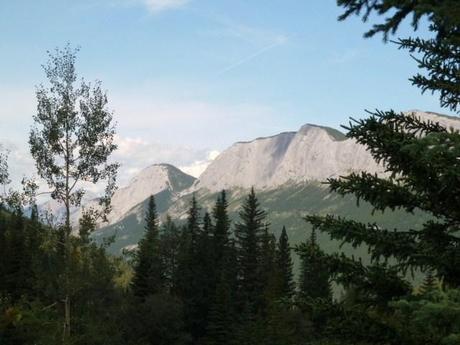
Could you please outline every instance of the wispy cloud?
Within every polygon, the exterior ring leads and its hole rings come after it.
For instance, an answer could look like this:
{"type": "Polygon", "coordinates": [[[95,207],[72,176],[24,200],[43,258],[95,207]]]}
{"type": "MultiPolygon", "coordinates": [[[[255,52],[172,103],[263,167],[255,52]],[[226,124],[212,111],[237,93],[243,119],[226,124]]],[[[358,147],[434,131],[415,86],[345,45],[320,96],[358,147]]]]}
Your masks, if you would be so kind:
{"type": "Polygon", "coordinates": [[[205,31],[204,34],[224,38],[233,38],[241,40],[253,45],[266,45],[271,44],[280,39],[280,36],[287,40],[287,36],[273,30],[252,25],[233,20],[230,17],[219,14],[211,13],[203,13],[195,11],[193,12],[206,20],[218,25],[214,29],[205,31]]]}
{"type": "Polygon", "coordinates": [[[255,58],[260,56],[272,49],[276,47],[280,46],[286,43],[287,41],[287,37],[283,36],[278,36],[274,42],[265,46],[253,53],[244,57],[237,61],[229,65],[218,72],[217,75],[218,76],[222,75],[254,59],[255,58]]]}
{"type": "Polygon", "coordinates": [[[155,14],[166,11],[171,10],[179,9],[184,7],[193,0],[93,0],[95,1],[78,3],[74,4],[73,9],[84,10],[88,11],[92,10],[96,7],[100,6],[121,7],[142,7],[148,10],[151,14],[155,14]]]}
{"type": "Polygon", "coordinates": [[[227,39],[235,39],[246,43],[250,50],[248,54],[243,56],[235,61],[231,63],[217,72],[217,77],[232,70],[264,54],[277,47],[284,45],[289,41],[289,37],[285,34],[268,29],[242,23],[234,20],[226,16],[218,14],[209,14],[197,13],[197,14],[213,23],[217,24],[217,28],[202,32],[206,35],[227,39]]]}
{"type": "Polygon", "coordinates": [[[191,0],[143,0],[143,1],[145,5],[151,13],[155,13],[162,12],[162,11],[176,9],[181,8],[188,4],[191,0]]]}

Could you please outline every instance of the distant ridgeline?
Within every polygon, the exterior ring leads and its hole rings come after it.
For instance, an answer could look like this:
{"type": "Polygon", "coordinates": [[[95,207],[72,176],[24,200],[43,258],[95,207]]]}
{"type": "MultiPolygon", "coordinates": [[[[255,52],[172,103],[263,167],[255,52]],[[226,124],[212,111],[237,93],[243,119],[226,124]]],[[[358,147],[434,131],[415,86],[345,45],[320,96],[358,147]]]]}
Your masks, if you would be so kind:
{"type": "MultiPolygon", "coordinates": [[[[358,206],[356,199],[350,196],[344,197],[331,193],[323,183],[327,178],[347,175],[352,172],[366,171],[384,175],[384,167],[375,162],[365,148],[335,129],[307,124],[297,132],[288,132],[247,142],[236,143],[220,154],[197,180],[168,164],[153,165],[145,169],[125,187],[118,190],[113,199],[113,212],[109,219],[109,224],[101,226],[94,236],[98,241],[114,235],[115,240],[110,249],[114,253],[122,254],[123,249],[133,249],[144,234],[144,216],[148,197],[154,194],[160,217],[163,221],[168,213],[179,224],[184,221],[191,197],[195,195],[203,213],[211,210],[220,190],[225,189],[228,194],[230,216],[233,222],[237,221],[238,210],[250,188],[254,187],[263,208],[267,210],[271,231],[278,236],[283,226],[287,228],[291,244],[296,244],[305,240],[309,235],[311,228],[303,219],[306,215],[331,213],[361,221],[375,223],[386,228],[417,228],[427,219],[427,215],[419,214],[409,215],[404,212],[372,212],[370,205],[362,201],[358,206]]],[[[354,249],[331,240],[323,234],[319,234],[318,242],[326,252],[343,251],[367,259],[367,248],[354,249]]],[[[448,127],[460,128],[460,120],[438,114],[415,111],[408,113],[443,124],[448,127]]]]}

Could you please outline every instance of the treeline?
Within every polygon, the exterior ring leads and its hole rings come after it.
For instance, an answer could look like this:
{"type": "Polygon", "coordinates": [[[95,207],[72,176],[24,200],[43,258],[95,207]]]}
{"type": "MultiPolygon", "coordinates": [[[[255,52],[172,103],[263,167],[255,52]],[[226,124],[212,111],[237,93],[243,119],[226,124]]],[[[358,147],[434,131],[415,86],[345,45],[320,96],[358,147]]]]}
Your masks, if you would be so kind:
{"type": "Polygon", "coordinates": [[[313,336],[305,315],[296,305],[298,299],[319,298],[331,302],[332,295],[328,277],[314,261],[317,245],[314,238],[307,242],[310,256],[303,255],[301,279],[296,290],[290,247],[287,232],[284,227],[278,240],[270,231],[266,212],[261,209],[253,189],[241,207],[238,222],[232,225],[227,212],[228,203],[225,191],[220,193],[211,213],[205,212],[203,216],[194,197],[191,202],[186,224],[178,227],[169,216],[160,225],[153,196],[149,200],[145,221],[146,234],[128,261],[108,255],[105,246],[96,245],[88,235],[94,230],[94,224],[81,219],[79,234],[71,236],[72,248],[70,265],[63,247],[64,226],[57,228],[42,224],[34,206],[30,219],[25,217],[20,206],[13,209],[3,206],[0,213],[0,249],[2,254],[0,292],[0,344],[89,344],[298,344],[313,336]],[[71,299],[72,327],[69,338],[62,339],[64,319],[64,299],[69,290],[71,299]]]}
{"type": "MultiPolygon", "coordinates": [[[[139,303],[149,303],[149,299],[156,294],[165,294],[177,300],[182,307],[184,329],[191,338],[192,344],[247,344],[260,343],[275,344],[293,341],[298,335],[295,331],[299,320],[285,319],[282,315],[290,311],[291,302],[296,294],[290,248],[286,229],[283,230],[278,241],[270,231],[266,212],[261,209],[253,189],[245,200],[239,213],[239,221],[232,227],[227,210],[228,204],[225,191],[221,192],[211,213],[205,212],[202,218],[195,197],[191,201],[186,224],[179,229],[169,218],[159,227],[153,196],[150,200],[146,218],[146,234],[139,244],[134,260],[134,275],[132,283],[133,294],[138,298],[139,303]]],[[[152,343],[155,338],[149,338],[152,343]]]]}
{"type": "Polygon", "coordinates": [[[36,208],[32,208],[31,218],[24,217],[21,207],[12,208],[0,204],[0,344],[56,344],[63,343],[64,302],[67,289],[71,292],[73,317],[72,339],[65,339],[66,343],[79,344],[107,344],[110,338],[114,344],[123,344],[122,340],[113,329],[122,324],[120,312],[125,304],[122,279],[124,265],[120,258],[108,257],[104,247],[97,246],[86,236],[90,230],[82,224],[80,236],[71,236],[72,248],[69,261],[63,246],[64,227],[55,228],[43,224],[39,219],[36,208]]]}
{"type": "Polygon", "coordinates": [[[64,228],[41,224],[35,207],[30,218],[24,217],[22,209],[1,208],[0,217],[0,249],[3,257],[0,263],[0,344],[120,344],[130,345],[169,344],[287,344],[457,344],[460,330],[460,290],[437,278],[438,270],[428,269],[423,284],[411,286],[404,273],[384,263],[365,266],[358,260],[341,255],[324,253],[317,242],[315,229],[306,241],[294,248],[301,260],[300,270],[295,280],[288,236],[284,227],[278,240],[270,231],[266,212],[262,210],[253,189],[241,207],[238,220],[232,225],[227,212],[228,204],[225,191],[220,193],[210,213],[202,211],[193,197],[185,224],[178,226],[169,216],[160,224],[156,210],[154,197],[150,198],[145,216],[145,234],[137,249],[127,254],[128,260],[107,254],[105,245],[98,245],[87,235],[94,230],[94,225],[81,219],[79,235],[71,236],[72,247],[70,265],[63,247],[64,228]],[[64,340],[62,330],[65,319],[64,298],[68,292],[71,298],[72,329],[64,340]],[[333,294],[332,283],[341,286],[333,294]]]}

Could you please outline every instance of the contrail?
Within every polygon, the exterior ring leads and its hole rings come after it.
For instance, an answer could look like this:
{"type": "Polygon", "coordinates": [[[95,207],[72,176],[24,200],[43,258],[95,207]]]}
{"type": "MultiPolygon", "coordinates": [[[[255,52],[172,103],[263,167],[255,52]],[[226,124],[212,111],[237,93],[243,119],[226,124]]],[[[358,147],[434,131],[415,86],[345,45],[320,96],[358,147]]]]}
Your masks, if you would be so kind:
{"type": "Polygon", "coordinates": [[[245,57],[221,70],[215,76],[219,76],[255,58],[261,55],[267,51],[275,47],[283,44],[285,42],[281,41],[277,41],[273,43],[266,46],[262,48],[256,52],[250,55],[245,57]]]}

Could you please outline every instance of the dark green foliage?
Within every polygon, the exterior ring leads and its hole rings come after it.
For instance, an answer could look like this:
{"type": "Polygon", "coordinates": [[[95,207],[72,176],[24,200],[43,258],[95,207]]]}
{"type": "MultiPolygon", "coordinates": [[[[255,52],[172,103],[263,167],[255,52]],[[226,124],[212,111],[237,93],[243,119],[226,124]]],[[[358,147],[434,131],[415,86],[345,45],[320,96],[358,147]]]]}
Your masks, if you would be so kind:
{"type": "Polygon", "coordinates": [[[61,328],[58,322],[59,318],[55,308],[49,308],[38,301],[29,301],[22,299],[13,303],[8,297],[0,297],[0,344],[5,345],[16,345],[20,344],[29,345],[39,345],[58,344],[60,339],[61,332],[61,328]]]}
{"type": "Polygon", "coordinates": [[[211,297],[208,319],[208,323],[206,335],[206,344],[235,344],[236,339],[234,334],[237,329],[237,301],[238,272],[237,252],[233,241],[229,239],[222,255],[221,270],[214,270],[216,279],[215,283],[215,287],[211,297]]]}
{"type": "Polygon", "coordinates": [[[146,233],[144,238],[140,241],[138,250],[136,254],[135,262],[134,275],[132,285],[133,290],[135,295],[144,299],[149,295],[157,293],[162,291],[164,287],[164,269],[160,254],[159,233],[159,229],[155,203],[154,197],[151,195],[145,219],[146,225],[146,233]]]}
{"type": "Polygon", "coordinates": [[[293,277],[293,262],[291,256],[291,249],[289,243],[289,239],[284,225],[278,242],[277,251],[276,263],[280,274],[280,279],[281,283],[280,292],[281,297],[291,298],[293,296],[295,289],[295,285],[293,277]]]}
{"type": "Polygon", "coordinates": [[[167,215],[166,220],[162,225],[160,231],[160,247],[159,249],[164,270],[165,288],[169,293],[175,290],[174,283],[176,280],[178,265],[180,251],[181,237],[180,229],[178,228],[169,215],[167,215]]]}
{"type": "Polygon", "coordinates": [[[227,209],[228,207],[228,203],[226,197],[226,193],[223,189],[218,197],[215,205],[213,209],[213,216],[215,224],[214,228],[213,237],[214,245],[213,245],[215,257],[215,263],[216,267],[221,268],[223,256],[228,245],[230,228],[231,223],[229,217],[227,209]]]}
{"type": "Polygon", "coordinates": [[[261,239],[259,277],[259,281],[263,288],[263,298],[261,302],[261,312],[266,314],[270,303],[280,297],[281,273],[277,266],[276,247],[276,239],[274,235],[269,232],[268,226],[266,223],[261,239]]]}
{"type": "Polygon", "coordinates": [[[213,230],[210,216],[207,212],[201,225],[200,209],[194,196],[188,212],[187,223],[183,229],[182,245],[180,251],[176,287],[176,293],[183,303],[184,310],[185,326],[195,341],[204,337],[206,331],[209,311],[211,294],[213,290],[213,262],[214,256],[212,250],[212,241],[210,236],[213,230]]]}
{"type": "Polygon", "coordinates": [[[393,314],[394,319],[393,324],[401,343],[413,345],[421,344],[446,345],[460,344],[460,291],[456,289],[443,291],[437,290],[419,297],[408,298],[393,302],[389,305],[394,309],[393,314]]]}
{"type": "Polygon", "coordinates": [[[264,287],[261,283],[260,279],[261,255],[261,244],[263,233],[265,226],[266,212],[260,208],[260,206],[253,188],[245,200],[240,212],[240,220],[235,227],[235,233],[238,257],[239,275],[239,297],[242,310],[246,310],[249,317],[258,313],[263,305],[262,299],[264,287]]]}
{"type": "Polygon", "coordinates": [[[316,232],[313,230],[309,241],[296,247],[296,251],[301,259],[301,266],[299,284],[299,297],[302,299],[320,299],[331,300],[332,294],[330,280],[330,269],[327,262],[327,257],[316,242],[316,232]]]}
{"type": "Polygon", "coordinates": [[[181,302],[177,299],[167,294],[152,294],[139,304],[135,302],[127,307],[124,316],[123,323],[124,337],[128,344],[139,345],[179,345],[189,343],[190,339],[184,329],[183,315],[181,302]]]}
{"type": "MultiPolygon", "coordinates": [[[[330,192],[321,184],[317,182],[312,182],[307,184],[287,185],[280,188],[258,191],[257,196],[263,209],[270,210],[270,229],[278,238],[284,224],[288,232],[291,245],[299,244],[305,240],[305,231],[311,231],[311,225],[306,223],[298,214],[327,214],[332,208],[335,214],[364,222],[376,222],[386,228],[413,226],[419,226],[429,219],[428,215],[417,211],[410,215],[400,210],[390,211],[383,213],[378,212],[371,214],[372,208],[369,203],[363,201],[357,206],[354,197],[350,195],[343,197],[330,192]]],[[[119,256],[122,252],[122,248],[129,245],[137,244],[144,234],[144,222],[134,212],[120,222],[100,229],[92,237],[100,244],[104,238],[109,238],[116,234],[114,243],[108,248],[109,252],[119,256]]],[[[327,234],[318,233],[318,243],[327,254],[340,250],[346,253],[361,257],[366,261],[368,257],[367,248],[353,248],[346,244],[341,247],[339,241],[330,240],[327,234]]],[[[231,200],[228,209],[228,214],[232,224],[237,223],[239,207],[243,202],[246,195],[237,190],[226,192],[227,200],[231,200]]],[[[171,200],[174,196],[170,192],[154,195],[158,212],[161,218],[166,219],[166,211],[171,205],[171,200]]],[[[220,193],[196,193],[197,201],[208,209],[213,209],[214,204],[220,193]]],[[[180,203],[188,206],[191,196],[184,196],[180,203]]],[[[294,270],[298,270],[298,257],[293,255],[294,270]]],[[[148,202],[144,202],[138,206],[140,211],[148,202]]],[[[182,219],[175,222],[178,226],[183,223],[182,219]]],[[[177,210],[182,213],[186,208],[177,210]]],[[[216,222],[213,216],[213,222],[216,222]]]]}
{"type": "Polygon", "coordinates": [[[213,345],[221,345],[232,344],[233,333],[235,324],[234,323],[234,309],[232,297],[231,287],[229,283],[229,278],[223,271],[217,283],[209,311],[207,330],[205,340],[206,338],[206,344],[213,345]]]}
{"type": "Polygon", "coordinates": [[[433,271],[434,270],[429,269],[426,273],[425,279],[419,289],[420,294],[425,294],[430,293],[438,289],[438,282],[433,271]]]}
{"type": "Polygon", "coordinates": [[[393,174],[386,179],[364,173],[351,175],[345,178],[328,180],[332,190],[341,194],[353,193],[360,199],[367,201],[380,211],[399,208],[412,212],[416,209],[431,213],[434,219],[426,222],[420,229],[394,230],[383,229],[376,224],[365,224],[332,216],[322,217],[312,216],[306,217],[310,223],[330,234],[332,238],[350,243],[355,247],[365,244],[369,247],[374,261],[396,258],[400,270],[432,267],[448,286],[456,287],[460,285],[459,274],[460,257],[458,253],[459,238],[455,234],[455,225],[459,218],[457,207],[451,207],[457,203],[459,187],[457,177],[460,172],[457,157],[460,146],[460,135],[449,132],[437,124],[390,112],[377,112],[371,118],[352,124],[348,135],[368,147],[371,153],[377,160],[385,162],[387,170],[393,174]]]}
{"type": "Polygon", "coordinates": [[[190,242],[192,252],[196,249],[196,246],[201,229],[200,228],[200,208],[194,195],[193,196],[190,207],[188,211],[187,223],[186,227],[187,227],[188,236],[190,237],[190,242]]]}
{"type": "MultiPolygon", "coordinates": [[[[419,211],[429,214],[430,218],[418,227],[412,226],[390,229],[380,226],[376,222],[364,223],[343,217],[310,215],[305,218],[313,227],[329,235],[333,239],[357,248],[362,247],[368,248],[371,258],[370,266],[342,254],[325,255],[324,260],[333,280],[346,288],[345,298],[339,303],[306,303],[314,325],[325,340],[375,344],[458,344],[458,316],[454,306],[460,284],[458,267],[460,263],[458,230],[459,174],[460,134],[435,123],[417,118],[413,115],[376,111],[369,118],[350,122],[347,136],[366,146],[373,157],[386,167],[386,177],[363,173],[328,180],[331,191],[344,195],[354,195],[358,202],[365,201],[373,206],[373,214],[390,210],[402,210],[410,214],[419,211]],[[418,296],[410,296],[411,287],[406,280],[407,272],[416,270],[429,272],[418,296]],[[458,288],[448,297],[436,289],[434,272],[445,287],[458,288]],[[315,315],[327,315],[318,319],[315,315]]],[[[460,98],[459,78],[460,16],[460,2],[450,0],[433,1],[419,0],[411,1],[397,0],[337,0],[346,10],[340,19],[345,19],[353,14],[362,15],[364,20],[374,13],[387,16],[383,24],[377,24],[365,35],[369,37],[382,32],[385,39],[396,32],[405,17],[412,16],[412,26],[416,29],[422,17],[427,20],[434,37],[429,39],[414,38],[402,39],[396,43],[402,48],[421,55],[415,59],[428,75],[417,74],[411,81],[424,91],[439,92],[441,105],[457,112],[460,98]]]]}
{"type": "Polygon", "coordinates": [[[62,331],[63,317],[61,300],[65,297],[60,285],[64,272],[68,272],[71,278],[68,283],[73,297],[72,309],[74,334],[68,339],[73,344],[103,344],[110,335],[113,344],[117,344],[118,334],[112,331],[117,328],[115,307],[119,302],[119,294],[114,284],[114,279],[117,274],[117,268],[111,258],[107,256],[104,249],[84,239],[72,237],[72,249],[70,265],[63,266],[62,235],[63,231],[41,224],[37,218],[36,211],[32,211],[31,219],[24,218],[20,210],[12,214],[7,212],[0,216],[6,240],[5,247],[0,264],[0,270],[7,274],[2,276],[0,287],[0,344],[41,344],[45,345],[62,343],[62,331]]]}

